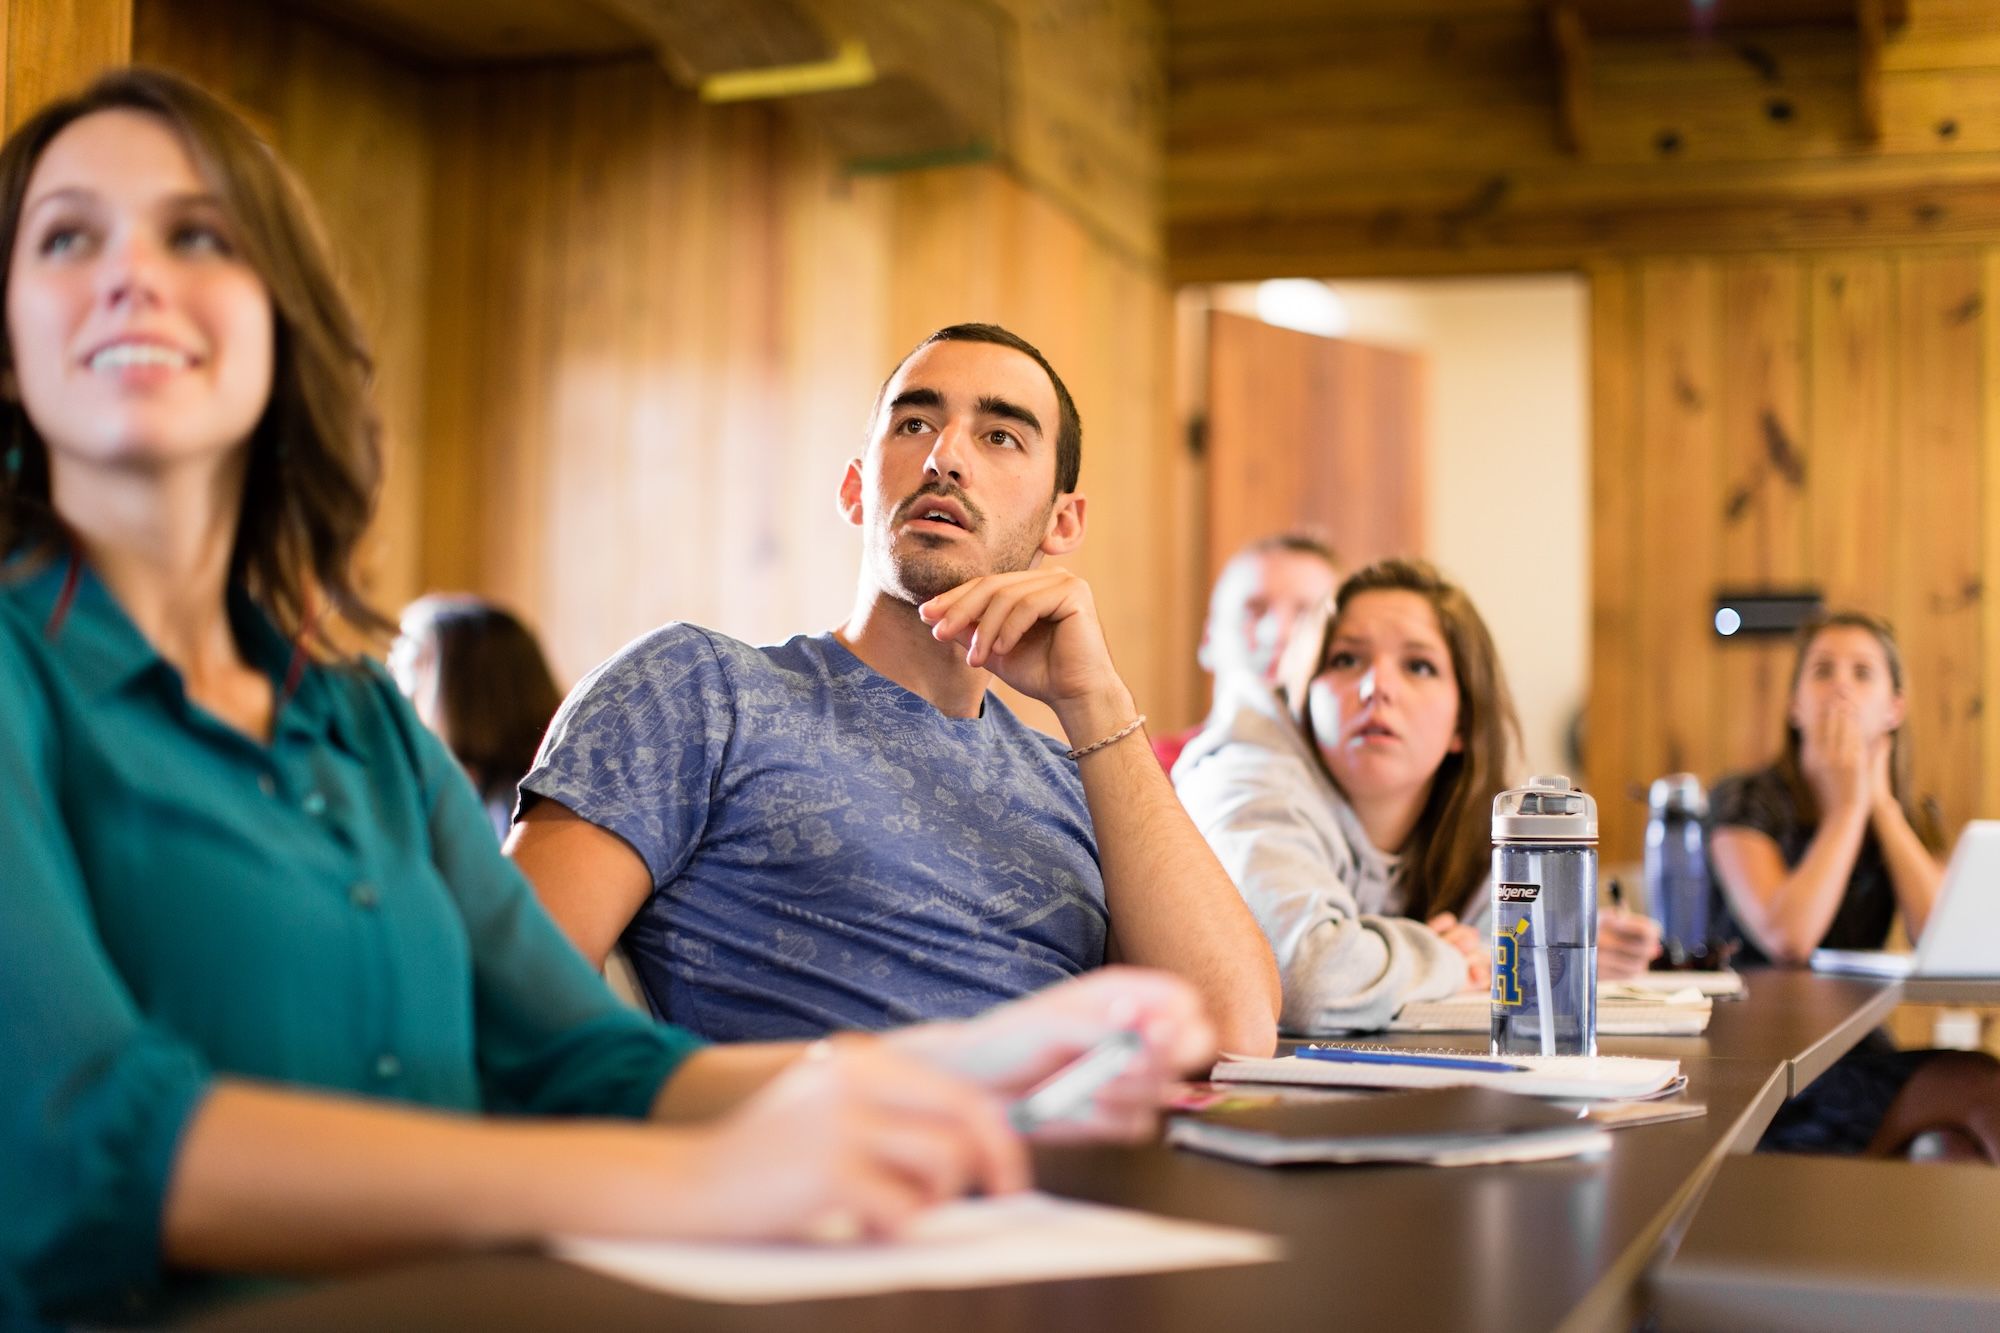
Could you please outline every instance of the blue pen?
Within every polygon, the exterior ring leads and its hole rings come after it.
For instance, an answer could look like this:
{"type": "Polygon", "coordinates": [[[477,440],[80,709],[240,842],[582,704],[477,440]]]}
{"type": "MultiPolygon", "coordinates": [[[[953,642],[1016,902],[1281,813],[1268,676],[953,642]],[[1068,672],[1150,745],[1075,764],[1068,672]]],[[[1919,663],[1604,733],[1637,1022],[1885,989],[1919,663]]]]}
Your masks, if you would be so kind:
{"type": "Polygon", "coordinates": [[[1496,1060],[1405,1052],[1365,1048],[1308,1045],[1300,1047],[1295,1053],[1300,1057],[1335,1062],[1392,1065],[1483,1072],[1529,1072],[1529,1067],[1496,1060]]]}

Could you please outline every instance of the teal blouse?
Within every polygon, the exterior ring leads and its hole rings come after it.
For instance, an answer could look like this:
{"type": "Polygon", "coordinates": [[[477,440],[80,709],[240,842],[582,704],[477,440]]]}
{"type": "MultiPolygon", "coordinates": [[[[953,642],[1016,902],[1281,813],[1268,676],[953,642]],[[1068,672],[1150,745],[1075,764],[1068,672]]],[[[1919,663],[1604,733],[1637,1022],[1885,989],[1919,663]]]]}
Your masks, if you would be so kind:
{"type": "Polygon", "coordinates": [[[161,1280],[159,1219],[180,1135],[214,1078],[230,1075],[465,1112],[639,1117],[697,1040],[622,1006],[541,910],[524,878],[501,854],[470,782],[373,664],[306,667],[289,697],[282,697],[291,647],[241,592],[231,597],[233,627],[249,662],[269,673],[282,698],[268,746],[227,726],[186,698],[178,672],[152,650],[97,578],[84,571],[68,613],[50,625],[65,570],[0,576],[0,964],[0,1306],[9,1287],[45,1312],[144,1294],[161,1280]]]}

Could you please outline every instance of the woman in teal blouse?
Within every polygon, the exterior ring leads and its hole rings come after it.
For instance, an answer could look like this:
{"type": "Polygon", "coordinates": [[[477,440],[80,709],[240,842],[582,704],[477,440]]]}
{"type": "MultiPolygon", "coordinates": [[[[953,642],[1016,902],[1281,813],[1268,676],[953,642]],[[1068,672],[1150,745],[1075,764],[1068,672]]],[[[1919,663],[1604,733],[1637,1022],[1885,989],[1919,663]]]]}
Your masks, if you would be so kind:
{"type": "Polygon", "coordinates": [[[1143,1126],[1161,1077],[1206,1055],[1207,1030],[1191,992],[1169,977],[1112,969],[965,1024],[796,1048],[709,1048],[616,1004],[499,853],[466,778],[373,665],[337,661],[318,631],[331,614],[368,630],[383,624],[356,595],[348,562],[372,510],[379,466],[365,350],[290,181],[242,123],[206,95],[167,75],[130,71],[41,111],[0,148],[5,335],[0,407],[0,672],[0,1071],[0,1298],[46,1315],[142,1307],[174,1272],[306,1272],[470,1245],[528,1243],[562,1232],[639,1236],[806,1237],[880,1233],[941,1198],[1023,1185],[1026,1154],[1005,1121],[1004,1101],[1118,1025],[1145,1031],[1150,1059],[1100,1100],[1089,1130],[1116,1135],[1143,1126]]]}

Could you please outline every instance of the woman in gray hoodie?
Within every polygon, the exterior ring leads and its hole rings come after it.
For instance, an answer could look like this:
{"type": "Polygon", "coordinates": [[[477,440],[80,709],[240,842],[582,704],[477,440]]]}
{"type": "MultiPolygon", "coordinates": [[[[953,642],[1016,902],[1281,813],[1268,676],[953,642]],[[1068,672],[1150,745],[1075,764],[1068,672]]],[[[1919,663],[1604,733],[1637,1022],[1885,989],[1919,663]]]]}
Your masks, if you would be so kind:
{"type": "MultiPolygon", "coordinates": [[[[1172,771],[1178,792],[1273,944],[1283,979],[1282,1029],[1298,1033],[1379,1029],[1408,1001],[1441,998],[1488,980],[1487,928],[1491,800],[1506,787],[1519,743],[1519,724],[1491,635],[1466,593],[1425,562],[1387,559],[1347,578],[1331,604],[1301,620],[1280,668],[1278,688],[1236,681],[1172,771]]],[[[1658,938],[1645,919],[1608,913],[1609,971],[1638,971],[1658,938]]]]}

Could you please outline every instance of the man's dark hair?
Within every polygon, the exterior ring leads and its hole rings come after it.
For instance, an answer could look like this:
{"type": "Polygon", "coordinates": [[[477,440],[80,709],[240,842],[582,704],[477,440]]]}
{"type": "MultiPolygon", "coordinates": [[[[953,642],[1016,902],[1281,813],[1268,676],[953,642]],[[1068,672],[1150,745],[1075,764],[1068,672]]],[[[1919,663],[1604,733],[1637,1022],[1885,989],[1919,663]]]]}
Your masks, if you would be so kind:
{"type": "Polygon", "coordinates": [[[1022,353],[1034,361],[1050,379],[1058,404],[1056,474],[1055,493],[1059,495],[1076,489],[1080,477],[1082,428],[1078,410],[1064,382],[1041,351],[1016,334],[1000,326],[986,323],[961,323],[940,328],[923,339],[897,364],[878,391],[875,410],[879,414],[882,398],[889,383],[913,355],[934,343],[949,341],[982,342],[1003,346],[1022,353]]]}

